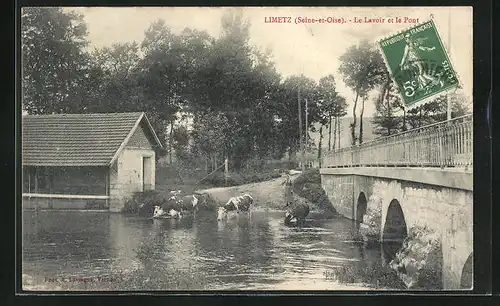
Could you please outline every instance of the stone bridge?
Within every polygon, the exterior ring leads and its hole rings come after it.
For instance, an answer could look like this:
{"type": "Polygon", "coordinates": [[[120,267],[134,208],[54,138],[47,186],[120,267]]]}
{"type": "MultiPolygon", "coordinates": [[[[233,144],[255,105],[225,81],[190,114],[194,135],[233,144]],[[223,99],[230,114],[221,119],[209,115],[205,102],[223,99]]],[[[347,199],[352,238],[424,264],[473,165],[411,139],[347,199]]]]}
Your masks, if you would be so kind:
{"type": "Polygon", "coordinates": [[[330,201],[341,215],[356,221],[360,236],[367,242],[381,242],[383,262],[395,270],[410,288],[443,289],[472,289],[473,232],[472,114],[453,120],[382,138],[360,145],[339,150],[324,156],[320,170],[322,185],[330,201]]]}

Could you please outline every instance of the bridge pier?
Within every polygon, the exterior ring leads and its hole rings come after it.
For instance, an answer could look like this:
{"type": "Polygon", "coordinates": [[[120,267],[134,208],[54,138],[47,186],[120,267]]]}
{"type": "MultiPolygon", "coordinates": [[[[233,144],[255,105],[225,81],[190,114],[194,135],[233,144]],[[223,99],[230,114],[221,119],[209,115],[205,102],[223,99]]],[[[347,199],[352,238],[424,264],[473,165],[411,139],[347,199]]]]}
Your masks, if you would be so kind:
{"type": "Polygon", "coordinates": [[[433,289],[464,289],[472,284],[473,219],[472,214],[473,193],[472,172],[459,169],[413,168],[352,167],[350,168],[328,168],[320,169],[322,186],[335,209],[345,217],[357,221],[358,227],[365,240],[382,242],[390,266],[400,272],[400,276],[410,288],[420,288],[429,286],[433,289]],[[440,284],[425,284],[432,278],[440,284]]]}

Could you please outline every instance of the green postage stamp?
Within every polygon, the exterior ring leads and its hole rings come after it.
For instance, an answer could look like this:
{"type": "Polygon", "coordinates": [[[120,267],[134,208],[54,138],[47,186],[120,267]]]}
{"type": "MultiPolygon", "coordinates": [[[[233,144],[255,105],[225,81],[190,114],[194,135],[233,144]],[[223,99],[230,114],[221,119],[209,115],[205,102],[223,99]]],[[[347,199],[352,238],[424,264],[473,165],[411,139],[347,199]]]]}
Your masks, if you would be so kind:
{"type": "Polygon", "coordinates": [[[397,85],[403,101],[406,108],[412,108],[429,101],[431,98],[448,90],[459,86],[458,78],[453,68],[440,38],[433,20],[428,21],[383,39],[378,42],[388,69],[394,81],[397,85]]]}

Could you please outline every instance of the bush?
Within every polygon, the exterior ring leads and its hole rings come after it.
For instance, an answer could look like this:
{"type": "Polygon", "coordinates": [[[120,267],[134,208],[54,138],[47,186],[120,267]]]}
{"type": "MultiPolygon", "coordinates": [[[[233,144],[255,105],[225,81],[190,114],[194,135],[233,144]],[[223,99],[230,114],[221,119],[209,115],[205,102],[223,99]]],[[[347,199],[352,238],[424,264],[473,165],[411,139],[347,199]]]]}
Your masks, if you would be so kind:
{"type": "Polygon", "coordinates": [[[150,215],[153,213],[155,205],[160,205],[166,199],[160,195],[157,191],[153,190],[148,190],[150,191],[138,192],[134,193],[132,197],[126,200],[124,207],[122,212],[126,213],[135,214],[145,214],[150,215]]]}
{"type": "Polygon", "coordinates": [[[369,284],[376,288],[401,289],[408,289],[406,285],[403,281],[401,281],[395,271],[386,266],[383,266],[379,264],[369,265],[367,266],[362,264],[360,265],[349,265],[331,268],[331,270],[327,272],[330,278],[339,282],[340,283],[362,283],[369,284]]]}
{"type": "Polygon", "coordinates": [[[137,213],[138,211],[138,206],[136,202],[131,198],[127,198],[125,201],[124,208],[123,206],[122,212],[125,213],[130,214],[137,213]]]}
{"type": "Polygon", "coordinates": [[[331,202],[329,200],[324,190],[321,185],[321,176],[318,169],[311,169],[306,171],[294,180],[293,185],[293,190],[295,194],[306,199],[312,203],[316,204],[319,209],[326,212],[330,212],[334,215],[337,215],[337,213],[331,202]]]}

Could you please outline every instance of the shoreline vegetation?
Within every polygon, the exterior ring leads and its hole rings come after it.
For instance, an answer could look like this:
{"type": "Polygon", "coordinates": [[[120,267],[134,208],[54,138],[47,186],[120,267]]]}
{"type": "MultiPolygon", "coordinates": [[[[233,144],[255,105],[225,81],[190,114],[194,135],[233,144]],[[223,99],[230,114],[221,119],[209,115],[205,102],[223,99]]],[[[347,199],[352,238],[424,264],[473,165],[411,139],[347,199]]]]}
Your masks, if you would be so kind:
{"type": "MultiPolygon", "coordinates": [[[[155,191],[139,192],[126,202],[123,212],[127,214],[139,213],[139,205],[143,207],[145,211],[153,210],[154,205],[168,198],[170,190],[180,190],[185,194],[197,194],[202,195],[205,199],[199,207],[201,210],[215,210],[221,205],[225,203],[229,198],[246,193],[250,194],[255,200],[254,204],[257,209],[261,208],[268,210],[282,210],[284,205],[284,188],[283,183],[285,179],[285,170],[274,169],[270,171],[263,171],[260,176],[257,171],[252,171],[242,174],[233,175],[233,177],[249,177],[248,183],[226,186],[217,186],[218,184],[203,185],[191,184],[177,181],[159,185],[155,191]]],[[[317,212],[321,213],[323,217],[328,218],[339,216],[321,186],[320,174],[318,169],[309,169],[303,173],[291,174],[293,185],[294,201],[298,203],[307,203],[313,212],[317,212]]]]}

